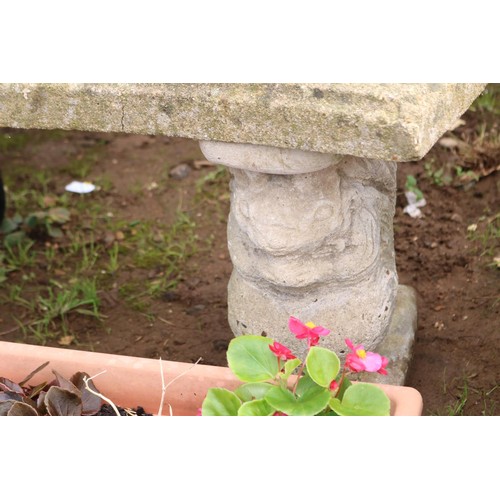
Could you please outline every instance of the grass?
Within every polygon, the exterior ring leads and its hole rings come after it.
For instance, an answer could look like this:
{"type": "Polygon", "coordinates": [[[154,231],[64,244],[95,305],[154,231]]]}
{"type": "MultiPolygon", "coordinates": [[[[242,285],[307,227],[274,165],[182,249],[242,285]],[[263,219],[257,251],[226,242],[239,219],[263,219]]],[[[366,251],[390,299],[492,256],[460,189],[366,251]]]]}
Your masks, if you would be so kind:
{"type": "Polygon", "coordinates": [[[24,133],[10,132],[4,132],[0,134],[0,153],[5,153],[22,149],[27,145],[31,138],[29,134],[24,133]]]}
{"type": "Polygon", "coordinates": [[[498,257],[500,250],[500,211],[494,215],[489,217],[485,216],[480,217],[477,222],[468,226],[468,239],[479,244],[479,252],[480,257],[486,256],[491,257],[498,257]]]}
{"type": "Polygon", "coordinates": [[[445,171],[445,167],[435,168],[435,163],[434,159],[430,159],[424,163],[424,169],[425,175],[430,181],[433,184],[440,187],[451,184],[453,180],[452,176],[445,171]]]}
{"type": "Polygon", "coordinates": [[[108,250],[109,260],[108,266],[107,267],[107,271],[112,274],[116,273],[119,269],[119,265],[118,258],[120,250],[120,245],[116,242],[114,242],[112,247],[108,250]]]}
{"type": "MultiPolygon", "coordinates": [[[[65,210],[73,215],[62,227],[61,238],[53,238],[44,242],[27,238],[15,245],[0,247],[0,281],[6,289],[1,300],[15,304],[23,320],[17,320],[24,332],[42,342],[71,332],[70,314],[88,315],[96,319],[100,318],[98,291],[114,285],[120,271],[138,270],[137,277],[120,287],[120,294],[134,309],[147,314],[150,300],[175,287],[182,274],[181,267],[198,249],[196,225],[188,212],[178,210],[171,225],[148,220],[128,221],[113,217],[100,201],[99,195],[86,198],[65,193],[60,196],[52,195],[46,173],[30,177],[34,181],[29,187],[13,190],[8,193],[8,205],[11,211],[22,214],[21,219],[34,210],[46,209],[47,205],[65,210]],[[43,288],[37,281],[40,277],[40,270],[45,270],[50,286],[43,288]],[[103,232],[121,236],[108,244],[101,240],[103,232]],[[65,284],[59,283],[59,277],[69,281],[65,284]]],[[[69,164],[64,172],[84,176],[90,174],[95,155],[91,154],[69,164]]],[[[24,184],[25,170],[12,176],[10,180],[16,187],[24,184]]],[[[108,180],[105,188],[110,191],[113,184],[108,180]]]]}
{"type": "Polygon", "coordinates": [[[5,246],[4,261],[8,269],[12,271],[34,266],[35,262],[35,255],[32,249],[34,245],[34,241],[30,240],[26,240],[13,245],[9,245],[5,246]]]}
{"type": "Polygon", "coordinates": [[[198,239],[196,233],[196,224],[187,212],[177,211],[175,221],[169,226],[158,224],[154,224],[150,221],[145,221],[134,224],[131,236],[122,246],[132,254],[132,262],[136,268],[144,269],[157,270],[156,275],[143,285],[144,294],[154,297],[176,286],[181,273],[181,265],[198,251],[198,239]]]}
{"type": "Polygon", "coordinates": [[[98,145],[93,148],[80,157],[72,160],[66,165],[60,168],[59,167],[59,172],[67,174],[72,178],[76,180],[86,180],[99,158],[99,154],[98,150],[103,146],[98,145]]]}
{"type": "MultiPolygon", "coordinates": [[[[471,414],[478,414],[477,407],[481,407],[480,414],[486,416],[495,415],[496,408],[495,391],[500,389],[500,385],[496,384],[492,387],[488,389],[483,388],[477,389],[474,387],[472,381],[476,375],[473,373],[464,374],[459,378],[454,378],[448,385],[445,378],[443,385],[443,394],[448,394],[453,397],[453,401],[445,405],[442,409],[431,413],[432,416],[465,416],[471,414]],[[450,385],[454,388],[450,390],[449,385],[450,385]]],[[[445,369],[444,375],[447,373],[445,369]]]]}
{"type": "Polygon", "coordinates": [[[36,339],[42,343],[51,338],[55,338],[62,334],[66,334],[70,331],[68,318],[70,314],[77,314],[89,316],[97,319],[101,317],[99,309],[100,301],[95,279],[85,279],[63,284],[51,279],[50,285],[44,288],[30,286],[29,290],[24,284],[11,284],[5,288],[7,292],[0,297],[1,302],[15,305],[20,312],[16,320],[25,334],[33,334],[36,339]]]}
{"type": "Polygon", "coordinates": [[[483,92],[474,102],[471,106],[471,110],[475,112],[490,113],[497,115],[500,114],[500,84],[490,84],[483,92]]]}

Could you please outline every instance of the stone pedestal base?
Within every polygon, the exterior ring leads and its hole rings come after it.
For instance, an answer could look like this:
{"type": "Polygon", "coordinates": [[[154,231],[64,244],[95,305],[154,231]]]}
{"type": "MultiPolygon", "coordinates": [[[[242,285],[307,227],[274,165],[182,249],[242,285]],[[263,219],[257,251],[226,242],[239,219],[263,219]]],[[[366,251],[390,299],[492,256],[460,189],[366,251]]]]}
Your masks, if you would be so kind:
{"type": "MultiPolygon", "coordinates": [[[[416,293],[414,289],[408,286],[399,285],[397,291],[396,303],[395,308],[387,334],[384,339],[377,348],[377,352],[390,360],[387,368],[388,374],[382,375],[375,373],[363,373],[358,376],[357,380],[368,382],[382,383],[396,385],[405,385],[406,376],[412,357],[412,351],[417,328],[417,312],[416,293]]],[[[356,377],[351,377],[352,381],[356,377]]]]}
{"type": "Polygon", "coordinates": [[[393,224],[396,190],[396,163],[386,161],[242,144],[202,142],[201,148],[208,160],[228,166],[231,173],[231,209],[228,220],[228,247],[234,268],[228,288],[228,311],[230,327],[236,336],[245,334],[266,335],[291,348],[297,356],[304,356],[307,346],[288,331],[289,316],[329,328],[332,332],[321,344],[342,355],[346,348],[344,338],[350,338],[355,344],[363,344],[367,350],[375,350],[385,337],[392,317],[397,287],[393,240],[393,224]]]}

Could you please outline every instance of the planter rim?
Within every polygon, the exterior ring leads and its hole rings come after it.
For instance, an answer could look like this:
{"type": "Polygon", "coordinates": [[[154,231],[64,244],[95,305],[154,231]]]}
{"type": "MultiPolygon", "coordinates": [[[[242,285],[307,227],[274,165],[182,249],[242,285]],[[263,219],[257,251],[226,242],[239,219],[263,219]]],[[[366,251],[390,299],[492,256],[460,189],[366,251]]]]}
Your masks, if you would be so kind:
{"type": "MultiPolygon", "coordinates": [[[[0,341],[0,376],[18,382],[43,363],[50,361],[49,365],[35,375],[28,383],[33,385],[55,378],[51,370],[55,370],[68,378],[78,371],[83,371],[92,376],[99,374],[93,381],[101,393],[118,405],[127,408],[142,406],[147,412],[158,414],[162,393],[162,370],[165,384],[173,383],[165,391],[165,402],[161,414],[169,416],[171,407],[173,416],[187,416],[196,415],[209,388],[214,387],[222,387],[232,390],[242,383],[227,367],[188,363],[104,353],[0,341]]],[[[421,416],[423,408],[422,395],[415,389],[411,387],[380,384],[375,384],[382,388],[391,400],[391,416],[421,416]]]]}

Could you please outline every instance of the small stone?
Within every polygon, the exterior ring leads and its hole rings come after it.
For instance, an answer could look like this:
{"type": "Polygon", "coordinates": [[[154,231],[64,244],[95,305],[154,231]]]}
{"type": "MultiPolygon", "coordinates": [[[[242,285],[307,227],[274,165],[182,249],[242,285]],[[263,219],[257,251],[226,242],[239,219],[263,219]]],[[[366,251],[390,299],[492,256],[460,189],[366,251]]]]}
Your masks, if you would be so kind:
{"type": "Polygon", "coordinates": [[[64,346],[68,346],[73,342],[74,338],[74,336],[70,335],[65,335],[67,336],[60,337],[58,341],[58,344],[64,346]]]}
{"type": "Polygon", "coordinates": [[[195,169],[198,170],[205,167],[215,167],[216,165],[215,163],[205,160],[195,160],[193,163],[195,169]]]}
{"type": "Polygon", "coordinates": [[[193,306],[186,309],[186,314],[190,315],[194,315],[198,314],[204,310],[206,305],[200,304],[197,305],[193,306]]]}
{"type": "Polygon", "coordinates": [[[228,347],[229,341],[225,339],[217,339],[213,341],[212,344],[217,351],[226,351],[228,347]]]}
{"type": "Polygon", "coordinates": [[[115,234],[114,234],[111,232],[106,232],[103,239],[106,246],[108,246],[112,244],[115,240],[115,234]]]}
{"type": "Polygon", "coordinates": [[[186,178],[192,172],[192,168],[187,164],[186,163],[182,163],[172,168],[169,173],[169,176],[175,179],[180,180],[186,178]]]}
{"type": "Polygon", "coordinates": [[[167,302],[172,302],[180,300],[180,294],[174,291],[167,291],[161,295],[161,299],[167,302]]]}

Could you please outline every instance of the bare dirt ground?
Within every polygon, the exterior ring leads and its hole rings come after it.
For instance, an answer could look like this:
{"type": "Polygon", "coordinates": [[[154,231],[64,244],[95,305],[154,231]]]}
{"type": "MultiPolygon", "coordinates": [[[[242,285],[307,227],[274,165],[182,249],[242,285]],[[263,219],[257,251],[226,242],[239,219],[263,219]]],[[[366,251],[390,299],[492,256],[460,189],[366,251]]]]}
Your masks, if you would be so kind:
{"type": "MultiPolygon", "coordinates": [[[[179,361],[195,362],[200,356],[205,364],[226,365],[225,352],[232,335],[227,323],[227,284],[232,268],[227,249],[226,221],[229,210],[229,175],[222,167],[205,162],[196,142],[179,138],[59,131],[25,131],[0,129],[0,165],[7,191],[7,218],[41,212],[35,222],[18,226],[19,243],[0,243],[0,339],[179,361]],[[64,186],[74,179],[93,182],[100,189],[88,194],[67,193],[64,186]],[[54,208],[67,210],[59,220],[48,213],[54,208]],[[57,227],[62,232],[51,237],[46,231],[57,227]]],[[[419,390],[424,398],[424,415],[500,415],[500,301],[499,284],[500,262],[500,138],[497,89],[494,85],[463,117],[463,121],[420,161],[399,165],[395,231],[396,256],[400,283],[414,287],[418,295],[418,329],[407,384],[419,390]],[[410,175],[426,199],[422,218],[413,218],[403,212],[410,175]]]]}

